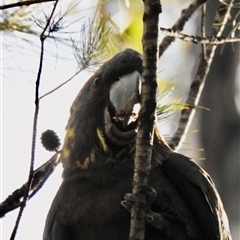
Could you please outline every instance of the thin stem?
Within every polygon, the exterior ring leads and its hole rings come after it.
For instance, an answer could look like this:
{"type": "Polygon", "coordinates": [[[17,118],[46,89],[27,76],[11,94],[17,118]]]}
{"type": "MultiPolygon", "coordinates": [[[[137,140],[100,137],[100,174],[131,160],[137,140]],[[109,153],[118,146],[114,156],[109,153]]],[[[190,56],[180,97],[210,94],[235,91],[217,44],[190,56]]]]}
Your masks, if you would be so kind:
{"type": "Polygon", "coordinates": [[[33,4],[37,4],[47,2],[57,1],[55,0],[26,0],[28,1],[14,2],[16,3],[7,4],[0,6],[0,10],[3,10],[16,7],[28,6],[33,4]]]}
{"type": "Polygon", "coordinates": [[[205,47],[205,45],[217,45],[229,43],[240,42],[240,37],[228,38],[222,36],[218,37],[212,36],[208,37],[192,36],[176,31],[171,30],[173,29],[168,29],[160,27],[160,31],[168,36],[172,37],[177,38],[184,41],[189,42],[196,44],[202,44],[204,49],[205,47]]]}
{"type": "Polygon", "coordinates": [[[39,108],[39,92],[40,82],[43,64],[44,46],[44,42],[47,37],[45,34],[49,26],[54,13],[58,3],[58,0],[55,1],[57,2],[55,2],[49,18],[40,36],[41,46],[40,59],[39,66],[36,83],[35,90],[35,109],[33,123],[32,145],[31,150],[31,160],[30,164],[28,181],[26,187],[26,191],[24,195],[22,203],[17,217],[14,228],[11,235],[10,240],[14,240],[16,235],[17,231],[20,221],[22,215],[27,201],[33,177],[34,171],[35,152],[36,146],[37,125],[38,120],[39,108]]]}

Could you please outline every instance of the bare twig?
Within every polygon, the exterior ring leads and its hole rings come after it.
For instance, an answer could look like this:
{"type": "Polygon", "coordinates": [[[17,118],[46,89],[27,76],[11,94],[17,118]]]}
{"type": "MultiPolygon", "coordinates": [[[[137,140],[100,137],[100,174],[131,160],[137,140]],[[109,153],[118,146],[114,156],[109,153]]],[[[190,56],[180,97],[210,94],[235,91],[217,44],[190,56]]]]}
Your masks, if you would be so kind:
{"type": "MultiPolygon", "coordinates": [[[[190,87],[190,91],[187,100],[185,104],[186,108],[183,108],[177,129],[172,139],[170,140],[169,145],[174,149],[179,148],[182,142],[184,141],[186,133],[190,125],[192,119],[195,113],[195,106],[198,104],[201,93],[204,86],[207,74],[208,74],[217,45],[206,45],[206,59],[202,53],[201,58],[196,75],[190,87]]],[[[229,17],[230,11],[233,5],[234,0],[229,0],[227,7],[225,4],[221,3],[216,14],[213,26],[212,34],[213,34],[217,37],[221,36],[224,29],[227,21],[229,17]]]]}
{"type": "Polygon", "coordinates": [[[55,0],[25,0],[27,1],[22,1],[9,4],[2,5],[0,6],[0,10],[3,10],[16,7],[27,6],[34,4],[45,3],[43,2],[48,2],[57,1],[55,0]]]}
{"type": "Polygon", "coordinates": [[[54,92],[62,87],[69,82],[83,70],[85,69],[83,68],[80,69],[71,77],[64,82],[59,85],[50,91],[44,94],[40,97],[39,96],[39,100],[47,96],[48,95],[52,94],[54,92]]]}
{"type": "MultiPolygon", "coordinates": [[[[185,9],[183,9],[180,17],[175,23],[172,27],[172,30],[175,31],[182,31],[184,26],[189,19],[198,8],[208,0],[195,0],[185,9]]],[[[167,37],[164,37],[159,47],[158,57],[160,58],[165,51],[175,39],[176,38],[169,36],[165,36],[167,37]]]]}
{"type": "MultiPolygon", "coordinates": [[[[37,125],[39,109],[39,92],[40,82],[43,64],[44,46],[44,42],[47,37],[45,34],[49,28],[51,21],[52,18],[57,6],[58,2],[58,0],[56,0],[56,1],[53,6],[53,8],[44,28],[40,36],[41,46],[40,59],[39,66],[36,83],[35,90],[35,110],[33,122],[33,131],[32,140],[31,159],[28,180],[26,187],[26,189],[20,209],[17,218],[14,228],[11,235],[10,240],[14,240],[16,235],[17,230],[20,222],[21,217],[25,207],[28,196],[32,181],[34,172],[35,151],[36,145],[37,125]]],[[[49,34],[51,32],[48,32],[48,36],[49,34]]]]}
{"type": "Polygon", "coordinates": [[[42,3],[47,2],[53,2],[57,0],[27,0],[29,1],[24,1],[18,2],[7,4],[0,6],[0,10],[4,10],[5,9],[17,7],[28,6],[34,4],[42,3]]]}
{"type": "MultiPolygon", "coordinates": [[[[141,186],[148,184],[148,178],[151,164],[152,148],[152,136],[154,120],[154,114],[156,106],[156,92],[157,88],[156,73],[157,51],[158,25],[158,16],[161,10],[160,0],[145,0],[144,3],[143,26],[143,35],[142,39],[143,49],[143,74],[141,98],[141,108],[139,116],[138,130],[136,142],[136,149],[134,173],[133,184],[133,194],[138,195],[141,201],[146,204],[146,195],[141,192],[141,186]]],[[[130,240],[143,240],[145,235],[145,209],[141,206],[133,205],[131,211],[131,219],[130,240]]]]}
{"type": "Polygon", "coordinates": [[[229,38],[223,37],[216,37],[212,36],[206,37],[195,36],[191,35],[192,36],[176,31],[171,30],[173,29],[169,29],[163,28],[161,26],[160,31],[163,33],[168,36],[180,39],[181,40],[188,42],[191,42],[197,44],[205,44],[218,45],[227,43],[240,42],[240,37],[229,38]]]}
{"type": "MultiPolygon", "coordinates": [[[[30,187],[31,193],[29,192],[28,196],[28,200],[32,198],[44,184],[55,168],[59,162],[58,160],[59,154],[57,153],[53,155],[51,159],[46,162],[41,166],[34,171],[33,176],[32,182],[30,187]]],[[[22,202],[21,200],[24,196],[25,193],[27,189],[27,183],[25,183],[22,187],[16,190],[9,196],[0,204],[0,218],[2,217],[7,213],[21,206],[22,202]]]]}

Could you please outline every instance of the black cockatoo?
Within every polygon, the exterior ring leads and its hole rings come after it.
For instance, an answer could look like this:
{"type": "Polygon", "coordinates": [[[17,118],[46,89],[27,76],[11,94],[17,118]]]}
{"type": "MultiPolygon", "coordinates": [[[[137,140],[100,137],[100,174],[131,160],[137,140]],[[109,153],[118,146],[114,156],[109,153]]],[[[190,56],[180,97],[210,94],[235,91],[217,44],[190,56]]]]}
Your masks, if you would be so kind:
{"type": "MultiPolygon", "coordinates": [[[[132,182],[134,169],[135,140],[137,131],[138,113],[135,109],[138,105],[140,100],[142,63],[142,56],[130,48],[116,55],[102,66],[85,84],[74,101],[70,113],[70,117],[66,129],[66,135],[61,155],[61,160],[64,168],[63,175],[63,181],[53,201],[47,217],[43,236],[43,240],[125,240],[129,239],[130,221],[130,213],[121,204],[126,193],[132,192],[132,182]]],[[[151,203],[148,210],[152,217],[151,221],[146,221],[146,229],[145,240],[151,240],[159,239],[164,240],[230,240],[228,220],[221,201],[213,182],[209,175],[189,158],[173,152],[163,139],[155,125],[151,169],[150,173],[149,186],[156,190],[157,195],[151,203]]]]}

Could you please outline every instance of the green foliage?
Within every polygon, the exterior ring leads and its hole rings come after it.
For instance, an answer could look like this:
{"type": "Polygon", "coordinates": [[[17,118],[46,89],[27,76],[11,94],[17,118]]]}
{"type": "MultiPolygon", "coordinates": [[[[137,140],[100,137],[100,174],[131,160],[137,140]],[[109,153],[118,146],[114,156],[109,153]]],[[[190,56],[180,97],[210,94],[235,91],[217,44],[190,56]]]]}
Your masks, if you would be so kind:
{"type": "Polygon", "coordinates": [[[111,25],[110,16],[108,15],[98,15],[97,12],[91,22],[90,20],[88,24],[84,23],[81,28],[80,35],[80,40],[76,40],[72,39],[74,55],[78,64],[79,69],[92,68],[97,66],[101,64],[108,58],[116,52],[118,51],[116,42],[113,35],[113,26],[111,25]]]}
{"type": "Polygon", "coordinates": [[[180,97],[176,97],[172,99],[172,94],[177,87],[175,82],[169,82],[159,81],[158,86],[159,92],[158,90],[157,97],[157,102],[156,113],[158,121],[169,117],[177,112],[181,111],[185,109],[196,108],[205,110],[209,111],[209,109],[199,105],[191,105],[184,103],[180,97]]]}
{"type": "Polygon", "coordinates": [[[186,106],[182,103],[180,98],[175,98],[172,100],[168,100],[171,98],[169,97],[175,89],[176,87],[176,83],[174,82],[166,83],[168,82],[159,82],[159,90],[157,94],[157,102],[156,113],[158,120],[164,119],[179,111],[183,110],[186,106]],[[160,90],[161,88],[161,92],[160,90]]]}
{"type": "Polygon", "coordinates": [[[2,11],[0,26],[0,31],[11,31],[9,32],[17,31],[31,34],[35,33],[32,29],[30,18],[31,12],[31,8],[27,8],[21,7],[23,8],[18,8],[17,10],[11,11],[2,11]]]}

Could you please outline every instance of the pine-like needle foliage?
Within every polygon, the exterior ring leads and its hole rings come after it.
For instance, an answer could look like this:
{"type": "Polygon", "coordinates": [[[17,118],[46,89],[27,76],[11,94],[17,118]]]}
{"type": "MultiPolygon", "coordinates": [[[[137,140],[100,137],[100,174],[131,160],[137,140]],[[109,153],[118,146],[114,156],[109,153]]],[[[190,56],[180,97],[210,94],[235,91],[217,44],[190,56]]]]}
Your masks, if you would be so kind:
{"type": "Polygon", "coordinates": [[[170,98],[169,96],[172,94],[176,87],[176,83],[172,82],[173,83],[169,83],[162,91],[160,86],[159,89],[157,93],[157,103],[156,112],[157,120],[160,121],[163,119],[170,117],[173,114],[182,110],[186,107],[184,103],[182,102],[180,98],[174,98],[173,100],[169,100],[170,98]]]}
{"type": "Polygon", "coordinates": [[[113,29],[111,26],[110,15],[101,15],[96,13],[92,21],[87,24],[83,24],[80,33],[80,40],[77,41],[72,39],[74,55],[78,64],[79,68],[80,69],[93,68],[98,66],[103,63],[103,61],[110,57],[113,53],[113,50],[117,50],[116,48],[116,44],[114,44],[113,33],[112,35],[113,29]]]}

